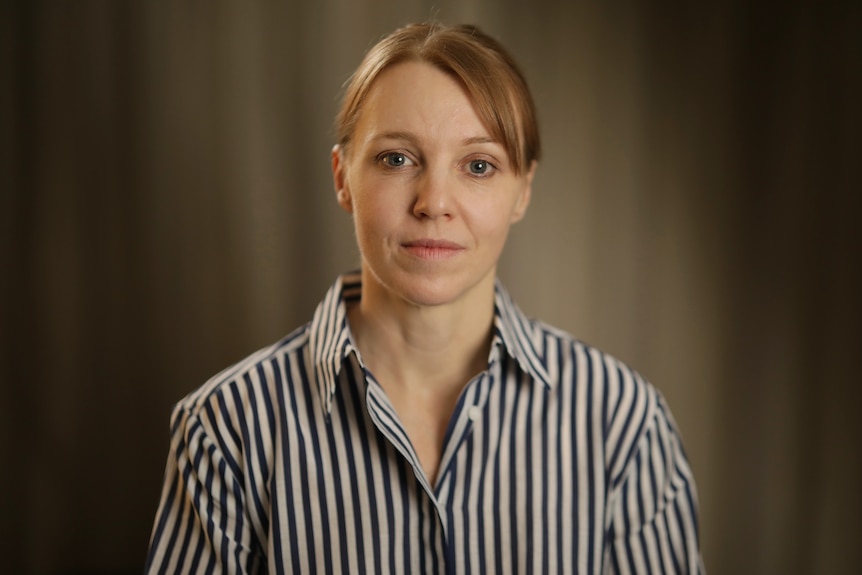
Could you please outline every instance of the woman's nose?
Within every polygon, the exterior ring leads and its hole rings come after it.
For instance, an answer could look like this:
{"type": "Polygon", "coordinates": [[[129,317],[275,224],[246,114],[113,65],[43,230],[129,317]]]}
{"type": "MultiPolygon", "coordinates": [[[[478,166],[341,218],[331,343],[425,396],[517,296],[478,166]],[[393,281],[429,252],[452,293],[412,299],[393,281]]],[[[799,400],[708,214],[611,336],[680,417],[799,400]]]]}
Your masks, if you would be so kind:
{"type": "Polygon", "coordinates": [[[439,169],[426,169],[416,182],[415,197],[413,212],[417,218],[426,218],[435,219],[441,217],[451,217],[453,206],[453,183],[445,170],[439,169]]]}

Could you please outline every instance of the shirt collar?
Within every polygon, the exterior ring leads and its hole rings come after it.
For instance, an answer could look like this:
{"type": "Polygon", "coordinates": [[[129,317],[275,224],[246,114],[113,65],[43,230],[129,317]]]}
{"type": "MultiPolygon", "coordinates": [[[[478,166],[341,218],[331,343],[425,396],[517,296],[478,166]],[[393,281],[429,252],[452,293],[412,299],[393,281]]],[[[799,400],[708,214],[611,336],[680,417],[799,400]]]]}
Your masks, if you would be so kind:
{"type": "MultiPolygon", "coordinates": [[[[329,413],[339,374],[346,357],[355,351],[347,319],[347,303],[359,299],[361,292],[361,273],[356,271],[344,274],[338,277],[316,309],[309,327],[309,349],[315,372],[315,379],[325,413],[329,413]]],[[[548,373],[544,332],[540,325],[526,317],[517,306],[498,279],[495,284],[495,301],[494,338],[492,349],[500,347],[517,362],[521,369],[535,381],[540,382],[550,389],[554,384],[548,373]]]]}
{"type": "Polygon", "coordinates": [[[540,382],[550,389],[555,388],[555,380],[549,375],[547,352],[547,333],[540,323],[527,317],[515,303],[498,278],[495,284],[495,339],[499,338],[505,351],[516,360],[523,371],[531,376],[536,382],[540,382]]]}

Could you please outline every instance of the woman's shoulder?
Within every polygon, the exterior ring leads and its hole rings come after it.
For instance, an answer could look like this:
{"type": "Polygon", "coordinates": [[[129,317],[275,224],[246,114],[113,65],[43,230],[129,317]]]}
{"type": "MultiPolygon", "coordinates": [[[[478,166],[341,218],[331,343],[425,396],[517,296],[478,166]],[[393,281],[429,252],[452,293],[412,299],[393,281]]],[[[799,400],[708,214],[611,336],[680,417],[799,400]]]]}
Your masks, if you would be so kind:
{"type": "Polygon", "coordinates": [[[613,454],[608,464],[617,477],[621,477],[645,437],[663,430],[676,433],[675,424],[660,390],[631,365],[611,354],[585,342],[565,331],[540,321],[535,321],[534,325],[547,344],[545,355],[548,373],[558,387],[558,396],[571,402],[573,417],[586,417],[589,412],[613,454]]]}
{"type": "Polygon", "coordinates": [[[497,301],[498,329],[503,342],[518,361],[533,377],[545,381],[551,388],[560,386],[564,388],[585,387],[591,393],[607,394],[613,399],[617,394],[654,395],[655,391],[651,384],[635,369],[612,353],[602,350],[569,332],[543,320],[528,315],[523,312],[500,282],[497,283],[497,301]]]}
{"type": "Polygon", "coordinates": [[[529,319],[534,332],[533,341],[541,341],[540,345],[536,346],[544,360],[549,377],[555,380],[558,385],[567,386],[586,386],[593,393],[603,394],[609,402],[619,401],[628,398],[645,407],[658,401],[657,391],[653,384],[634,367],[611,352],[605,351],[565,330],[538,319],[529,319]]]}
{"type": "Polygon", "coordinates": [[[305,360],[304,350],[307,346],[309,337],[307,323],[277,341],[259,349],[225,368],[208,379],[201,385],[190,392],[177,403],[175,410],[196,413],[213,404],[226,404],[247,403],[267,394],[271,391],[273,381],[281,376],[284,371],[289,370],[296,362],[305,360]]]}
{"type": "Polygon", "coordinates": [[[540,319],[530,318],[528,320],[533,332],[532,339],[541,341],[546,353],[551,355],[554,351],[558,354],[568,357],[573,361],[583,361],[602,364],[609,369],[622,370],[633,374],[637,373],[633,367],[613,353],[601,348],[586,340],[573,334],[566,330],[540,319]]]}

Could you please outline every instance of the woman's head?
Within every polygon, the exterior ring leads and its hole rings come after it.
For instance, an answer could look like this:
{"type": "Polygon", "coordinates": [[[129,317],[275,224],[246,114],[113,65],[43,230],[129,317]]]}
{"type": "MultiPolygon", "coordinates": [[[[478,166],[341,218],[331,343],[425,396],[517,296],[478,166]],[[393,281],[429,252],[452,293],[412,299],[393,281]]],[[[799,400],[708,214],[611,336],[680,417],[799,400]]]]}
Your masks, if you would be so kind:
{"type": "Polygon", "coordinates": [[[472,26],[447,27],[437,23],[411,25],[401,28],[384,38],[369,51],[349,81],[336,122],[337,141],[341,149],[348,154],[365,98],[375,81],[383,71],[398,63],[413,60],[427,63],[456,78],[469,95],[478,115],[492,136],[504,146],[516,173],[525,173],[540,156],[540,143],[535,109],[526,81],[512,58],[498,42],[472,26]]]}

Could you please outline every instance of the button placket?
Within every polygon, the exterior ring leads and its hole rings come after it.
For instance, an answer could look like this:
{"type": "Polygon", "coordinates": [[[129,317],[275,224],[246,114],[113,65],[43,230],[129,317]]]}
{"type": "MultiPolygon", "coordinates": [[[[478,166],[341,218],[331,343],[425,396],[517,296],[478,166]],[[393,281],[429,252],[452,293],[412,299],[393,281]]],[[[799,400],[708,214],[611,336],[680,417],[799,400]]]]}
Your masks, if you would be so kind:
{"type": "MultiPolygon", "coordinates": [[[[490,373],[486,372],[476,377],[465,389],[464,393],[452,417],[452,429],[445,442],[441,459],[441,471],[440,480],[450,473],[453,462],[457,459],[457,455],[472,434],[475,425],[482,419],[485,405],[489,395],[489,391],[493,379],[490,373]]],[[[438,481],[438,487],[444,482],[438,481]]]]}

